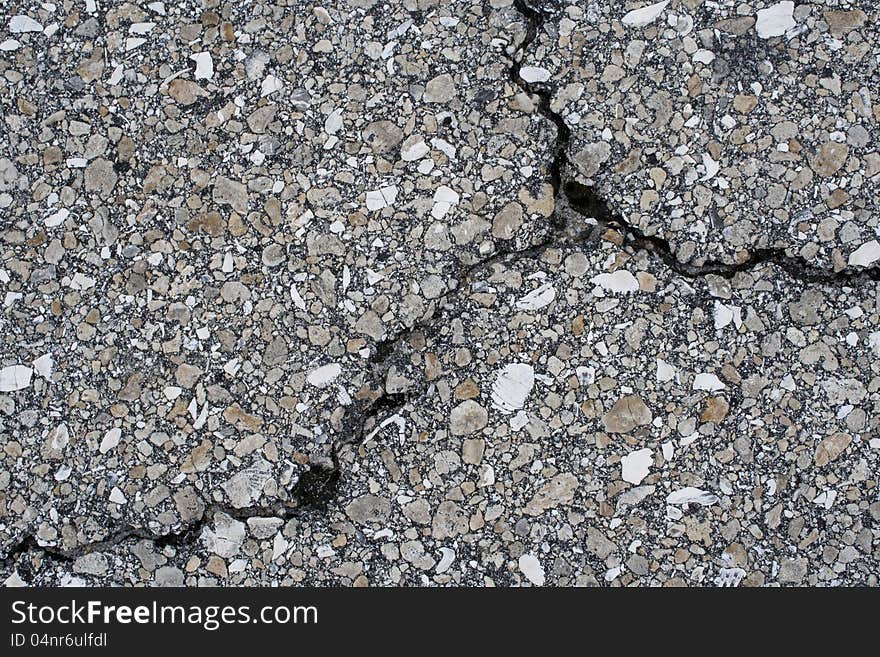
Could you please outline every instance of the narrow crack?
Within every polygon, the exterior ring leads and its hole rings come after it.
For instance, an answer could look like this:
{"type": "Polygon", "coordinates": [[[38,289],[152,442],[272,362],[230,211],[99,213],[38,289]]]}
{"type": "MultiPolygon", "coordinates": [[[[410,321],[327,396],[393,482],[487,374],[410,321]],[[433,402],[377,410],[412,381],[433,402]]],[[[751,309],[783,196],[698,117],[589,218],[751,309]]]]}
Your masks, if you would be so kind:
{"type": "Polygon", "coordinates": [[[636,250],[640,249],[656,256],[669,268],[685,278],[694,279],[714,274],[729,279],[739,273],[751,270],[765,264],[772,264],[783,270],[791,277],[804,282],[834,285],[851,285],[872,281],[880,281],[880,266],[858,270],[848,268],[835,272],[823,267],[812,265],[798,257],[788,255],[784,248],[766,248],[754,249],[746,260],[737,264],[711,260],[700,265],[695,265],[681,262],[675,255],[668,241],[657,236],[647,235],[640,229],[628,223],[621,214],[611,211],[606,201],[596,193],[594,188],[583,185],[575,180],[568,180],[564,183],[563,192],[571,207],[580,214],[593,218],[601,225],[618,229],[623,235],[625,243],[629,243],[636,250]]]}
{"type": "MultiPolygon", "coordinates": [[[[314,510],[324,510],[329,502],[335,498],[341,475],[337,454],[334,447],[331,466],[315,464],[302,474],[290,490],[292,502],[280,501],[274,504],[239,507],[217,503],[208,504],[198,519],[185,525],[176,531],[162,534],[127,525],[111,532],[106,538],[66,550],[55,546],[41,545],[33,533],[27,534],[10,548],[6,557],[0,560],[0,568],[11,571],[23,556],[31,552],[38,551],[51,560],[63,562],[72,562],[82,556],[111,548],[131,539],[149,541],[159,548],[192,544],[197,540],[205,527],[213,523],[216,514],[222,513],[242,522],[255,517],[273,517],[286,520],[307,514],[314,510]]],[[[24,562],[26,569],[30,565],[24,562]]]]}
{"type": "Polygon", "coordinates": [[[880,267],[858,270],[849,268],[836,272],[812,265],[800,258],[788,255],[784,249],[755,249],[745,261],[738,263],[711,261],[698,265],[683,263],[676,256],[668,240],[651,235],[632,225],[619,213],[612,211],[607,201],[592,187],[584,185],[572,176],[568,152],[572,139],[571,130],[560,114],[552,109],[551,104],[554,91],[549,84],[527,82],[522,76],[523,55],[534,42],[552,12],[544,5],[526,0],[514,0],[513,6],[526,22],[526,34],[511,55],[509,79],[537,101],[537,112],[554,125],[556,134],[547,176],[554,192],[554,210],[549,219],[549,232],[543,239],[529,248],[518,250],[502,246],[496,253],[466,268],[457,280],[457,284],[439,300],[435,311],[428,317],[378,343],[369,363],[376,369],[374,378],[380,391],[373,401],[353,409],[352,415],[360,420],[349,419],[346,442],[361,442],[370,426],[379,416],[400,409],[408,400],[409,396],[401,393],[390,394],[385,391],[384,381],[402,345],[416,332],[436,322],[442,311],[467,285],[475,273],[499,262],[534,257],[549,246],[573,242],[583,244],[595,238],[598,229],[614,228],[623,234],[624,243],[634,250],[643,250],[662,261],[668,268],[685,278],[695,279],[715,274],[726,279],[768,263],[775,265],[792,277],[805,282],[850,285],[868,281],[880,281],[880,267]]]}
{"type": "Polygon", "coordinates": [[[563,170],[567,162],[566,151],[571,138],[570,130],[561,117],[550,109],[552,92],[543,86],[530,84],[521,77],[522,55],[534,41],[544,20],[543,11],[533,8],[522,0],[515,0],[514,5],[527,24],[525,36],[510,55],[509,80],[537,101],[537,112],[554,124],[556,136],[551,151],[553,156],[548,169],[548,178],[553,190],[554,208],[548,220],[548,232],[532,246],[521,249],[502,243],[494,253],[465,267],[447,292],[439,298],[431,314],[379,342],[369,361],[379,393],[372,401],[355,406],[344,422],[344,443],[361,442],[380,415],[393,413],[408,401],[410,395],[386,392],[384,383],[390,369],[404,344],[417,332],[435,324],[456,297],[467,289],[474,276],[497,263],[534,257],[550,246],[569,241],[585,241],[592,236],[587,226],[579,226],[566,215],[567,202],[562,204],[563,170]]]}

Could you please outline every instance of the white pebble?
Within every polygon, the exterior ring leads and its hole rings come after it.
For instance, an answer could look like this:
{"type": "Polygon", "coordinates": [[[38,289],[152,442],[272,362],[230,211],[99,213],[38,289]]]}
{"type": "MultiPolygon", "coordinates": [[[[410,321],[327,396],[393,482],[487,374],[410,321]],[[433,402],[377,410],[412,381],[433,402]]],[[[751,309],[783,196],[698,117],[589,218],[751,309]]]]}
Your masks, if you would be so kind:
{"type": "Polygon", "coordinates": [[[545,575],[544,570],[539,561],[534,555],[529,554],[525,554],[519,557],[518,564],[520,570],[530,582],[538,586],[543,586],[545,582],[545,575]]]}
{"type": "Polygon", "coordinates": [[[757,14],[755,28],[759,37],[767,39],[772,37],[784,35],[786,31],[794,27],[796,23],[793,18],[794,2],[788,0],[774,4],[766,9],[758,10],[757,14]]]}
{"type": "Polygon", "coordinates": [[[20,365],[14,365],[3,368],[0,372],[0,392],[10,392],[26,388],[30,385],[32,374],[32,369],[28,367],[20,365]]]}
{"type": "Polygon", "coordinates": [[[627,13],[621,20],[623,24],[629,27],[643,27],[651,23],[659,17],[668,4],[670,0],[664,0],[660,2],[633,10],[627,13]]]}
{"type": "Polygon", "coordinates": [[[43,28],[41,24],[26,15],[19,14],[11,17],[9,24],[9,29],[10,33],[42,32],[43,28]]]}

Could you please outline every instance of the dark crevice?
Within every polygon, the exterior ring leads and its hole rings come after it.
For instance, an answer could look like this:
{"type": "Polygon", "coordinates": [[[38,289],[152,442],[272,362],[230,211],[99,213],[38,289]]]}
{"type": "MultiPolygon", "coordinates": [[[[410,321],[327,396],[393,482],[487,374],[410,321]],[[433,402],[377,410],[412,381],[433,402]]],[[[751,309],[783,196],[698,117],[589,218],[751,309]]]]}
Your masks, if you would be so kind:
{"type": "MultiPolygon", "coordinates": [[[[571,139],[571,130],[560,115],[551,109],[552,89],[547,85],[528,82],[521,77],[522,55],[535,40],[546,19],[547,15],[543,7],[536,7],[524,0],[514,0],[514,8],[526,19],[526,35],[514,52],[509,75],[512,82],[529,94],[538,98],[537,111],[554,124],[556,134],[552,160],[548,169],[549,180],[554,190],[554,195],[558,201],[562,191],[564,170],[567,164],[567,149],[571,139]]],[[[560,213],[555,212],[551,220],[558,222],[554,227],[558,230],[564,228],[560,213]]]]}
{"type": "Polygon", "coordinates": [[[556,132],[548,174],[554,197],[554,209],[548,220],[547,232],[532,245],[524,248],[517,248],[514,244],[502,243],[492,255],[462,267],[446,294],[438,299],[432,312],[412,326],[403,329],[377,343],[369,362],[374,369],[374,379],[380,392],[373,402],[353,407],[346,425],[344,442],[360,442],[381,415],[387,415],[402,407],[409,400],[407,395],[386,393],[384,381],[390,368],[400,356],[401,349],[414,333],[435,324],[442,315],[442,311],[460,294],[467,289],[474,276],[495,264],[536,257],[547,248],[571,240],[586,241],[591,235],[588,229],[570,218],[566,203],[560,203],[563,183],[563,170],[567,161],[566,150],[571,137],[570,130],[561,117],[550,109],[551,90],[544,86],[527,83],[521,76],[522,54],[534,41],[545,18],[543,11],[521,0],[515,0],[514,6],[526,21],[524,37],[510,55],[509,80],[537,101],[537,112],[553,123],[556,132]]]}
{"type": "Polygon", "coordinates": [[[242,522],[255,517],[274,517],[286,520],[315,511],[324,511],[329,503],[335,499],[341,475],[335,448],[330,465],[315,463],[301,475],[289,491],[292,502],[282,501],[269,505],[242,507],[213,503],[207,506],[199,518],[174,532],[161,534],[127,525],[111,532],[106,538],[66,550],[55,546],[40,545],[33,534],[28,534],[10,548],[6,557],[0,560],[0,568],[7,572],[17,566],[21,571],[31,568],[27,561],[20,561],[21,557],[31,552],[41,552],[44,558],[62,562],[72,562],[82,556],[111,548],[128,540],[148,540],[160,549],[167,546],[178,547],[192,544],[197,541],[204,528],[213,523],[216,513],[222,513],[242,522]]]}
{"type": "Polygon", "coordinates": [[[252,517],[280,517],[285,519],[309,510],[325,510],[328,504],[336,498],[342,474],[337,451],[345,445],[362,442],[368,431],[378,425],[379,418],[390,415],[409,401],[410,395],[403,393],[390,393],[385,390],[385,382],[389,369],[401,355],[403,346],[416,332],[433,325],[459,294],[468,288],[473,276],[497,263],[539,256],[547,247],[574,239],[583,242],[585,231],[572,232],[577,222],[572,220],[562,197],[563,168],[566,162],[566,149],[571,136],[570,131],[560,116],[550,110],[551,91],[543,86],[527,84],[520,75],[520,55],[533,42],[544,19],[540,12],[517,0],[516,6],[526,20],[526,36],[511,55],[510,80],[536,99],[539,113],[553,122],[556,132],[552,159],[548,172],[555,202],[546,233],[531,246],[519,249],[513,244],[502,244],[492,255],[462,267],[448,291],[436,301],[432,311],[416,323],[378,342],[368,362],[372,370],[371,378],[378,393],[370,400],[359,400],[350,406],[342,421],[342,437],[332,444],[332,467],[315,464],[301,476],[290,492],[295,502],[239,509],[219,504],[209,504],[199,519],[170,534],[157,534],[129,526],[111,532],[106,539],[67,550],[50,546],[41,546],[32,534],[27,535],[11,548],[6,557],[0,563],[5,570],[17,565],[27,570],[31,565],[19,559],[29,552],[38,551],[53,561],[71,562],[81,556],[107,549],[130,539],[152,541],[157,547],[189,545],[197,541],[203,529],[212,523],[216,513],[223,513],[242,521],[252,517]]]}
{"type": "Polygon", "coordinates": [[[640,229],[628,223],[621,215],[610,210],[607,203],[592,187],[588,187],[574,180],[569,180],[564,183],[563,192],[570,206],[578,213],[593,218],[601,225],[617,228],[623,235],[625,242],[637,250],[641,249],[656,256],[668,267],[681,276],[692,279],[712,275],[730,278],[739,273],[751,270],[765,264],[772,264],[783,270],[791,277],[804,282],[837,285],[852,285],[869,281],[880,281],[880,268],[876,267],[859,270],[848,268],[835,272],[822,267],[811,265],[802,259],[788,255],[784,249],[764,248],[754,249],[746,260],[739,263],[727,263],[711,260],[699,265],[683,263],[676,257],[668,241],[657,236],[647,235],[640,229]]]}
{"type": "Polygon", "coordinates": [[[518,56],[532,44],[552,11],[549,4],[514,0],[514,7],[527,21],[526,37],[516,50],[510,72],[511,79],[525,91],[539,98],[538,111],[556,126],[557,133],[554,156],[549,169],[550,181],[556,193],[556,208],[553,219],[564,223],[553,227],[557,233],[571,233],[570,227],[565,225],[565,214],[559,210],[567,207],[580,216],[593,220],[601,226],[617,228],[623,235],[624,243],[635,250],[643,250],[659,259],[668,267],[681,276],[692,279],[713,275],[729,278],[765,264],[775,265],[793,278],[808,283],[850,286],[870,281],[880,281],[880,267],[861,269],[847,268],[837,271],[811,264],[801,258],[789,255],[783,248],[765,248],[753,249],[745,260],[736,264],[710,260],[699,265],[685,263],[679,260],[668,240],[655,235],[649,235],[627,221],[622,215],[611,210],[608,203],[595,188],[581,184],[571,175],[567,153],[571,140],[571,131],[560,114],[551,109],[553,91],[549,85],[529,83],[522,79],[520,73],[522,62],[518,56]]]}

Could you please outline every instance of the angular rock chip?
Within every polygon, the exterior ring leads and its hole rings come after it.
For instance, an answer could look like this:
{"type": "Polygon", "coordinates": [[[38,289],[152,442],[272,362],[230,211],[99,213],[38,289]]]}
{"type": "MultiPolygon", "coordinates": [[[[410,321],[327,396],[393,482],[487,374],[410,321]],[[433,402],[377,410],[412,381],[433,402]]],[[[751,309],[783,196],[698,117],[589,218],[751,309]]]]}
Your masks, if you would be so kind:
{"type": "Polygon", "coordinates": [[[578,480],[572,473],[559,473],[544,485],[525,506],[524,511],[527,515],[537,516],[552,508],[562,505],[571,503],[579,484],[578,480]]]}
{"type": "Polygon", "coordinates": [[[816,466],[822,467],[835,460],[843,454],[852,442],[852,437],[847,434],[838,432],[821,440],[817,446],[814,456],[814,461],[816,466]]]}
{"type": "Polygon", "coordinates": [[[628,433],[637,427],[650,424],[653,418],[650,410],[643,400],[637,395],[627,395],[618,400],[602,417],[606,430],[612,433],[628,433]]]}

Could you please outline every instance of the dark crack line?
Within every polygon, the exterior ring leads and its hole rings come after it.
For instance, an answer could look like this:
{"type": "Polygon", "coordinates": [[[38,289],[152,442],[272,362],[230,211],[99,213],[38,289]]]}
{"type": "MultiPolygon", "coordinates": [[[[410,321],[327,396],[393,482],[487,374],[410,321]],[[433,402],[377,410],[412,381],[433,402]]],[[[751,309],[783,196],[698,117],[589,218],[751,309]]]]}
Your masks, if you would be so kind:
{"type": "Polygon", "coordinates": [[[563,170],[567,162],[566,151],[571,138],[570,130],[561,117],[550,109],[552,92],[548,87],[528,83],[521,77],[522,55],[534,41],[544,20],[544,14],[521,0],[515,0],[514,5],[527,24],[525,36],[510,55],[509,80],[537,101],[537,112],[554,124],[556,134],[552,150],[553,156],[548,169],[548,178],[553,190],[554,208],[548,220],[548,232],[533,245],[521,249],[503,244],[491,255],[463,268],[448,291],[438,299],[431,313],[414,324],[399,331],[379,342],[369,361],[373,371],[373,380],[379,393],[372,401],[353,407],[349,417],[344,422],[345,443],[360,443],[379,416],[392,413],[406,404],[411,395],[386,392],[384,382],[403,346],[415,333],[433,325],[444,315],[444,311],[462,292],[467,290],[474,276],[495,264],[536,257],[548,247],[572,240],[583,241],[587,236],[586,230],[574,228],[574,223],[565,219],[564,204],[560,206],[563,184],[563,170]]]}
{"type": "Polygon", "coordinates": [[[441,297],[430,316],[378,343],[370,361],[379,394],[372,401],[355,407],[347,422],[344,443],[361,442],[378,417],[399,410],[409,399],[411,395],[385,392],[384,381],[403,345],[415,332],[436,323],[443,315],[443,311],[468,285],[475,274],[497,263],[535,257],[548,247],[570,243],[584,244],[596,236],[588,227],[614,228],[623,234],[624,244],[635,251],[642,250],[662,261],[668,268],[684,278],[695,279],[716,275],[728,279],[766,264],[774,265],[795,279],[811,283],[838,285],[853,285],[869,281],[880,281],[880,267],[858,270],[849,268],[836,272],[812,265],[800,258],[788,255],[785,250],[768,248],[752,250],[750,256],[738,264],[711,260],[700,265],[684,263],[677,258],[668,240],[647,234],[614,211],[594,187],[583,185],[571,174],[572,168],[568,155],[573,133],[560,114],[552,109],[553,88],[549,84],[528,82],[521,75],[524,55],[537,38],[551,12],[539,4],[523,0],[514,0],[513,6],[526,22],[526,34],[511,55],[509,77],[512,82],[537,101],[537,112],[554,125],[556,134],[548,175],[554,194],[554,210],[550,217],[548,234],[533,246],[519,250],[504,246],[491,256],[465,268],[452,289],[441,297]],[[572,213],[587,220],[578,225],[572,218],[572,213]]]}
{"type": "Polygon", "coordinates": [[[332,467],[317,465],[302,473],[291,489],[292,502],[280,502],[270,505],[260,505],[240,507],[216,503],[208,504],[198,519],[173,532],[159,534],[129,525],[110,532],[106,538],[66,550],[50,545],[41,545],[33,533],[27,534],[11,547],[6,557],[0,560],[0,568],[11,572],[25,554],[38,551],[53,561],[72,562],[82,556],[111,548],[132,539],[150,541],[158,548],[189,545],[198,540],[204,528],[213,523],[216,515],[221,512],[242,523],[253,517],[279,518],[285,521],[295,517],[302,517],[317,509],[323,509],[334,496],[342,474],[335,448],[332,455],[332,467]]]}
{"type": "Polygon", "coordinates": [[[414,324],[377,343],[375,350],[368,362],[373,371],[372,382],[379,392],[372,400],[353,404],[342,420],[343,438],[332,443],[332,468],[312,468],[302,474],[293,491],[301,503],[280,503],[270,506],[239,508],[214,503],[207,505],[199,519],[172,533],[158,534],[128,525],[111,533],[107,538],[68,550],[40,545],[32,532],[28,534],[15,544],[0,562],[5,570],[12,569],[21,557],[33,551],[40,551],[48,558],[63,562],[71,562],[84,555],[105,550],[131,539],[152,541],[158,547],[187,545],[196,541],[205,527],[212,523],[216,514],[221,512],[241,521],[254,517],[279,517],[285,519],[295,516],[305,508],[324,507],[335,494],[342,475],[337,452],[345,445],[360,443],[379,416],[391,414],[406,404],[412,395],[386,392],[385,381],[404,344],[418,331],[428,328],[436,322],[459,294],[468,289],[474,276],[495,264],[525,258],[537,257],[548,246],[566,241],[571,227],[559,205],[567,147],[572,134],[561,117],[550,109],[551,91],[547,88],[527,83],[520,75],[521,55],[537,37],[537,32],[544,19],[543,15],[519,0],[514,3],[526,20],[526,35],[510,56],[511,61],[509,74],[511,81],[532,96],[538,98],[538,112],[554,124],[556,132],[552,161],[548,171],[554,197],[554,209],[549,218],[549,230],[537,243],[522,249],[503,245],[493,254],[463,268],[448,291],[437,300],[431,313],[414,324]]]}
{"type": "MultiPolygon", "coordinates": [[[[549,169],[549,181],[553,187],[555,200],[558,201],[563,189],[563,177],[565,168],[568,164],[567,150],[571,140],[571,131],[561,115],[551,109],[551,105],[553,90],[547,85],[527,82],[521,75],[522,56],[537,38],[539,29],[543,28],[547,16],[541,8],[534,8],[525,0],[514,0],[514,7],[526,20],[526,35],[512,55],[512,62],[509,74],[511,81],[527,93],[538,98],[537,111],[553,124],[556,130],[556,135],[552,159],[549,169]]],[[[565,228],[561,212],[555,211],[550,224],[560,231],[565,228]]]]}
{"type": "Polygon", "coordinates": [[[859,270],[848,268],[835,272],[819,266],[811,265],[801,258],[788,255],[783,248],[768,248],[754,249],[746,260],[737,264],[710,260],[699,266],[681,262],[675,255],[668,241],[658,236],[646,235],[643,231],[627,222],[621,214],[611,211],[606,201],[596,193],[595,188],[586,186],[574,180],[567,180],[563,187],[563,192],[571,207],[581,215],[593,218],[601,225],[618,229],[623,235],[625,243],[637,250],[643,250],[658,257],[667,267],[682,277],[696,279],[712,274],[725,278],[732,278],[739,273],[746,272],[766,264],[774,265],[785,272],[794,279],[809,283],[850,286],[872,281],[880,281],[880,266],[859,270]]]}
{"type": "MultiPolygon", "coordinates": [[[[676,273],[691,280],[714,274],[728,279],[766,264],[775,265],[793,278],[810,283],[850,286],[862,283],[880,281],[880,266],[864,269],[845,268],[839,271],[832,271],[809,263],[802,258],[788,255],[784,248],[754,248],[743,262],[733,263],[711,260],[699,265],[684,263],[679,260],[668,240],[655,235],[649,235],[627,221],[621,214],[611,210],[608,203],[594,187],[583,185],[572,176],[568,153],[572,137],[571,131],[560,114],[551,108],[553,90],[549,85],[527,83],[520,75],[522,63],[516,56],[524,52],[535,40],[550,13],[540,6],[534,6],[526,0],[514,0],[514,7],[527,21],[527,35],[516,51],[510,73],[511,79],[527,92],[539,98],[538,111],[556,126],[557,136],[554,158],[550,168],[550,181],[555,191],[557,208],[567,206],[581,216],[595,220],[599,225],[616,228],[623,233],[624,242],[636,250],[643,250],[655,256],[676,273]]],[[[562,214],[557,212],[556,220],[562,221],[562,214]]],[[[561,225],[556,231],[565,231],[566,227],[561,225]]]]}

